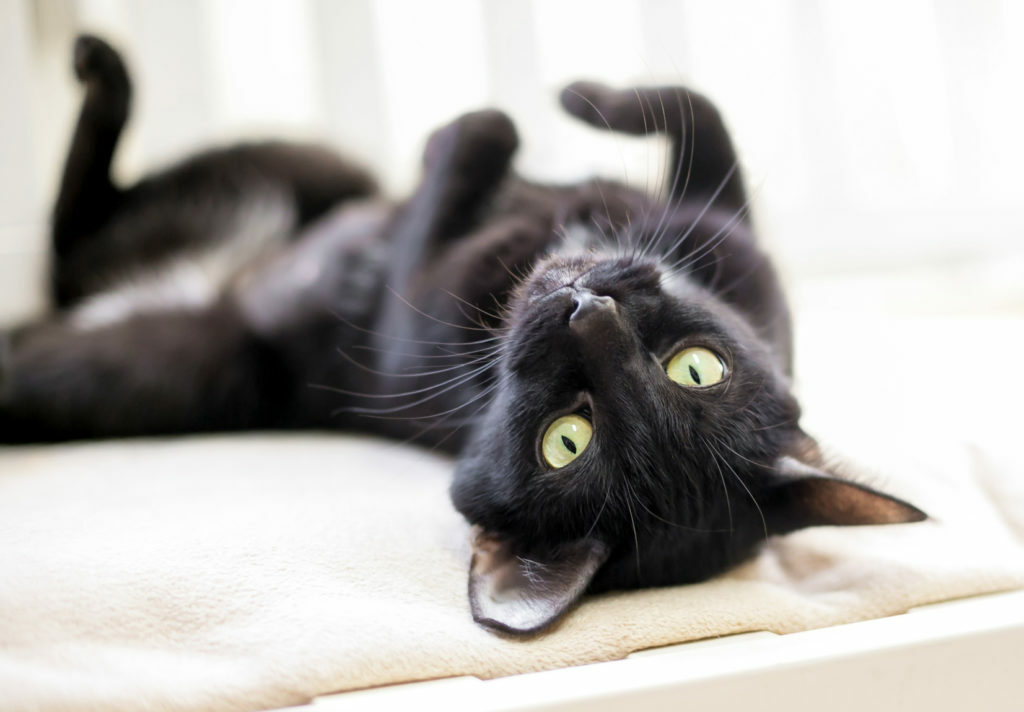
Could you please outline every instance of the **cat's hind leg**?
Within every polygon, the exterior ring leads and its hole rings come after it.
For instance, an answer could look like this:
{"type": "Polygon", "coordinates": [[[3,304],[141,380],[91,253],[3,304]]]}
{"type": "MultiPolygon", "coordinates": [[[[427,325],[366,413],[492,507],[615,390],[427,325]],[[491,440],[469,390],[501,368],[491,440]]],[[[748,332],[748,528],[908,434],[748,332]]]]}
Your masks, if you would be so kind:
{"type": "Polygon", "coordinates": [[[114,184],[110,174],[111,162],[120,136],[128,117],[132,91],[131,82],[121,56],[104,41],[91,35],[82,35],[76,39],[73,51],[74,71],[85,92],[63,172],[52,218],[53,280],[53,295],[57,307],[67,307],[81,291],[64,273],[63,265],[75,250],[99,231],[115,211],[122,193],[114,184]]]}
{"type": "Polygon", "coordinates": [[[63,319],[15,332],[0,372],[0,442],[9,443],[164,434],[271,427],[281,423],[293,392],[291,376],[275,348],[250,332],[232,304],[221,303],[204,310],[145,313],[102,327],[82,329],[63,319]]]}
{"type": "MultiPolygon", "coordinates": [[[[85,94],[66,160],[53,215],[52,240],[58,267],[60,259],[75,249],[77,243],[94,233],[105,223],[116,206],[120,192],[111,179],[110,166],[117,143],[128,116],[132,92],[131,82],[124,64],[118,53],[101,39],[90,35],[81,35],[74,44],[73,63],[76,76],[85,89],[85,94]]],[[[57,293],[58,303],[62,302],[62,295],[57,293]]]]}

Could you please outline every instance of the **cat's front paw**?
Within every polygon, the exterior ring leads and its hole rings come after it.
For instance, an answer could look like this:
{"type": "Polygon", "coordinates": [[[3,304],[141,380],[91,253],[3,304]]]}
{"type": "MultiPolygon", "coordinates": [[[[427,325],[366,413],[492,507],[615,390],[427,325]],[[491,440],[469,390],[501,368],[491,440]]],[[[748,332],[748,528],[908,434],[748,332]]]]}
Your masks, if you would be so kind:
{"type": "Polygon", "coordinates": [[[424,163],[428,170],[442,168],[452,169],[469,179],[478,173],[502,175],[510,158],[517,148],[519,140],[514,124],[506,114],[498,110],[488,109],[464,114],[449,124],[435,131],[428,140],[424,155],[424,163]]]}
{"type": "Polygon", "coordinates": [[[112,87],[127,85],[127,72],[119,53],[103,40],[93,35],[83,34],[76,38],[73,49],[73,65],[76,76],[80,82],[85,83],[95,80],[112,87]]]}

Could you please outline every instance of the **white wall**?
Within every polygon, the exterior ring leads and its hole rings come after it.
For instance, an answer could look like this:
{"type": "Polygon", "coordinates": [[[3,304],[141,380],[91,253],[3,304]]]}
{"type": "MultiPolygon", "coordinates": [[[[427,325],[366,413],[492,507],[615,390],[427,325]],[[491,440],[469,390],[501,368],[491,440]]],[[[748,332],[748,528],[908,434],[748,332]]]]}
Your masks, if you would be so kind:
{"type": "Polygon", "coordinates": [[[515,115],[525,140],[518,166],[525,174],[550,178],[580,177],[595,172],[642,182],[654,180],[663,163],[654,142],[601,135],[563,119],[556,105],[557,88],[573,78],[588,77],[618,83],[684,82],[716,98],[732,127],[757,198],[758,218],[788,271],[797,277],[855,269],[892,269],[911,264],[1016,254],[1024,243],[1022,216],[1024,4],[1015,0],[862,0],[856,3],[790,0],[629,0],[615,3],[592,0],[174,0],[0,0],[0,75],[6,96],[0,118],[0,297],[0,318],[26,308],[41,263],[47,209],[79,100],[67,60],[72,36],[81,29],[103,33],[122,47],[131,60],[138,87],[135,116],[117,166],[126,179],[205,144],[246,136],[279,135],[323,137],[375,167],[396,194],[415,180],[421,141],[429,130],[463,110],[493,103],[515,115]]]}

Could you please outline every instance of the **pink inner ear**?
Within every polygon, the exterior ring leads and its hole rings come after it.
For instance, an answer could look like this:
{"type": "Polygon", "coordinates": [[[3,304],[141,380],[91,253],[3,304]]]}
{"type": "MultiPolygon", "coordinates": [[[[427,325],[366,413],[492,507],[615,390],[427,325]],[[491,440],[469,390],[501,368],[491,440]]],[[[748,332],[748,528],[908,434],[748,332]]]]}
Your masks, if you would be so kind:
{"type": "Polygon", "coordinates": [[[850,482],[823,478],[809,478],[798,486],[803,506],[820,517],[826,523],[847,525],[896,524],[923,520],[926,515],[908,503],[850,482]]]}
{"type": "Polygon", "coordinates": [[[780,458],[777,470],[789,479],[776,487],[774,518],[778,523],[775,529],[779,533],[809,526],[830,525],[863,525],[904,523],[921,521],[927,518],[926,514],[909,503],[854,482],[838,478],[790,457],[780,458]]]}
{"type": "Polygon", "coordinates": [[[553,552],[544,554],[514,552],[506,541],[492,535],[479,534],[474,541],[474,553],[470,569],[469,596],[474,620],[482,625],[501,631],[519,634],[536,633],[558,620],[583,593],[596,571],[608,556],[608,549],[603,543],[590,539],[582,539],[562,545],[553,552]]]}

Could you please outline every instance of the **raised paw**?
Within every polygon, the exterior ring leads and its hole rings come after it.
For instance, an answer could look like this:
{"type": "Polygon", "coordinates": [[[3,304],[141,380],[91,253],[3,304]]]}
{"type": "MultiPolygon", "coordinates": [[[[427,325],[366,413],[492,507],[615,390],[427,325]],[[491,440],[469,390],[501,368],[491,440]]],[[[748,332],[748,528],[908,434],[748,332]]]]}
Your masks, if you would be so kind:
{"type": "Polygon", "coordinates": [[[424,163],[428,170],[445,165],[461,171],[492,173],[503,173],[509,160],[518,146],[518,135],[512,120],[501,111],[489,109],[464,114],[432,134],[428,141],[424,156],[424,163]]]}
{"type": "Polygon", "coordinates": [[[565,87],[560,94],[560,103],[567,112],[593,126],[598,128],[622,130],[612,124],[612,120],[607,115],[613,111],[621,111],[620,102],[616,91],[601,83],[586,81],[577,81],[565,87]]]}
{"type": "Polygon", "coordinates": [[[722,123],[715,108],[707,98],[685,87],[637,87],[622,89],[614,89],[596,82],[578,81],[565,87],[560,96],[560,102],[567,112],[594,127],[637,135],[645,135],[655,132],[682,134],[687,124],[694,123],[699,126],[722,123]]]}
{"type": "Polygon", "coordinates": [[[128,77],[126,69],[121,57],[117,51],[102,39],[93,35],[83,34],[76,38],[73,49],[73,65],[75,73],[80,82],[85,83],[92,81],[97,81],[110,88],[115,89],[128,86],[128,77]]]}

